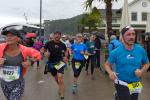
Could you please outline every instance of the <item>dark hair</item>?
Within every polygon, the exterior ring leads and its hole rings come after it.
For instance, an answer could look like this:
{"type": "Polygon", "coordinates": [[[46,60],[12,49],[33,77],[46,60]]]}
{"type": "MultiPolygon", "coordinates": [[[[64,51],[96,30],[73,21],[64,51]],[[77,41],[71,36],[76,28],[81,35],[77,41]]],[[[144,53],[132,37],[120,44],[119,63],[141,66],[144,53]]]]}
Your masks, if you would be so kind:
{"type": "Polygon", "coordinates": [[[60,34],[61,36],[61,32],[59,31],[55,31],[54,34],[60,34]]]}

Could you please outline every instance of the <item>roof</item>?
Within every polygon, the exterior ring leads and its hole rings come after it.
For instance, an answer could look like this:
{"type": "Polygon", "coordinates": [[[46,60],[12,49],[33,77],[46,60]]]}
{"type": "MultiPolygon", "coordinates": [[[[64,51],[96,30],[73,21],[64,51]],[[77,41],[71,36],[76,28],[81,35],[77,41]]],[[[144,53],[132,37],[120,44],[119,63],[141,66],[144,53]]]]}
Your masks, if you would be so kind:
{"type": "MultiPolygon", "coordinates": [[[[131,6],[137,2],[141,0],[133,0],[130,4],[129,2],[129,6],[131,6]]],[[[149,1],[150,1],[150,0],[149,0],[149,1]]]]}

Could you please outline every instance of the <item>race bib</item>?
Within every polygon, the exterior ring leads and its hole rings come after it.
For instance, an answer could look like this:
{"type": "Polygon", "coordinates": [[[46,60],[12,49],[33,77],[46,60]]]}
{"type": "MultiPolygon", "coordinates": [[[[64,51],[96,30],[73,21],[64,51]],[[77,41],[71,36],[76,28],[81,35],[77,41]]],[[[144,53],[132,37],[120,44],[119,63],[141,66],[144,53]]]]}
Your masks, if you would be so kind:
{"type": "Polygon", "coordinates": [[[130,91],[130,94],[137,93],[141,93],[142,89],[143,86],[142,86],[141,82],[136,82],[134,83],[128,84],[128,87],[130,91]]]}
{"type": "Polygon", "coordinates": [[[80,62],[75,62],[75,68],[78,69],[80,68],[81,64],[80,62]]]}
{"type": "Polygon", "coordinates": [[[54,65],[54,67],[58,70],[64,66],[65,66],[65,63],[61,61],[60,62],[54,65]]]}
{"type": "Polygon", "coordinates": [[[90,55],[84,55],[84,58],[87,60],[89,56],[90,55]]]}
{"type": "Polygon", "coordinates": [[[3,66],[5,67],[1,67],[0,70],[0,78],[5,81],[8,82],[9,82],[19,79],[21,74],[21,70],[20,66],[3,66]]]}
{"type": "Polygon", "coordinates": [[[91,46],[90,47],[90,48],[94,48],[96,46],[93,45],[91,46]]]}

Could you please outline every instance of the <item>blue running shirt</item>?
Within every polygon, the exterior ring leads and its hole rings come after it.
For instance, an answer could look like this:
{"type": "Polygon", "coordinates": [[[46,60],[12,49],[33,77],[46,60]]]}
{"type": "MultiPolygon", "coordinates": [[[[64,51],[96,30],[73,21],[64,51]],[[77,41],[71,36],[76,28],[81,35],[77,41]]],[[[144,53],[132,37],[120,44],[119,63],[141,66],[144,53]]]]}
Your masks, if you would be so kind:
{"type": "Polygon", "coordinates": [[[80,51],[87,51],[87,46],[83,43],[81,43],[79,44],[76,43],[72,45],[71,48],[73,52],[73,59],[80,60],[84,60],[84,55],[80,53],[82,52],[80,51]]]}
{"type": "Polygon", "coordinates": [[[117,76],[119,80],[125,81],[128,82],[135,82],[140,81],[140,78],[135,75],[135,73],[136,69],[140,69],[142,64],[145,64],[149,62],[147,55],[144,49],[140,45],[136,44],[135,44],[132,50],[128,50],[123,46],[125,45],[122,45],[117,48],[111,52],[109,57],[108,60],[109,63],[114,64],[115,62],[117,76]]]}

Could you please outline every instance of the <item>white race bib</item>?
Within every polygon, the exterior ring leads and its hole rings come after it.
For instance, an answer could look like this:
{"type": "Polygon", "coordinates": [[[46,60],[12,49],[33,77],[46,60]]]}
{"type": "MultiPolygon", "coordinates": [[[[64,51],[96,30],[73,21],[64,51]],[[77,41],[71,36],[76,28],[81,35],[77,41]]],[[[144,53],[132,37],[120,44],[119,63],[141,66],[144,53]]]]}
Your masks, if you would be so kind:
{"type": "Polygon", "coordinates": [[[54,67],[58,70],[64,66],[65,66],[65,63],[61,61],[60,62],[54,65],[54,67]]]}
{"type": "Polygon", "coordinates": [[[130,94],[137,93],[141,93],[143,87],[141,82],[136,82],[128,84],[128,83],[117,79],[116,78],[115,83],[118,84],[125,86],[129,88],[130,94]]]}
{"type": "Polygon", "coordinates": [[[143,86],[142,86],[141,82],[133,82],[135,83],[128,84],[128,87],[130,91],[130,94],[137,93],[141,93],[142,89],[143,86]]]}
{"type": "Polygon", "coordinates": [[[0,70],[0,78],[5,81],[9,82],[19,79],[21,74],[21,70],[20,66],[3,66],[5,67],[1,67],[0,70]]]}
{"type": "Polygon", "coordinates": [[[85,57],[86,61],[89,57],[89,55],[84,55],[84,59],[85,57]]]}
{"type": "Polygon", "coordinates": [[[78,69],[80,68],[81,64],[80,62],[75,62],[75,68],[78,69]]]}

